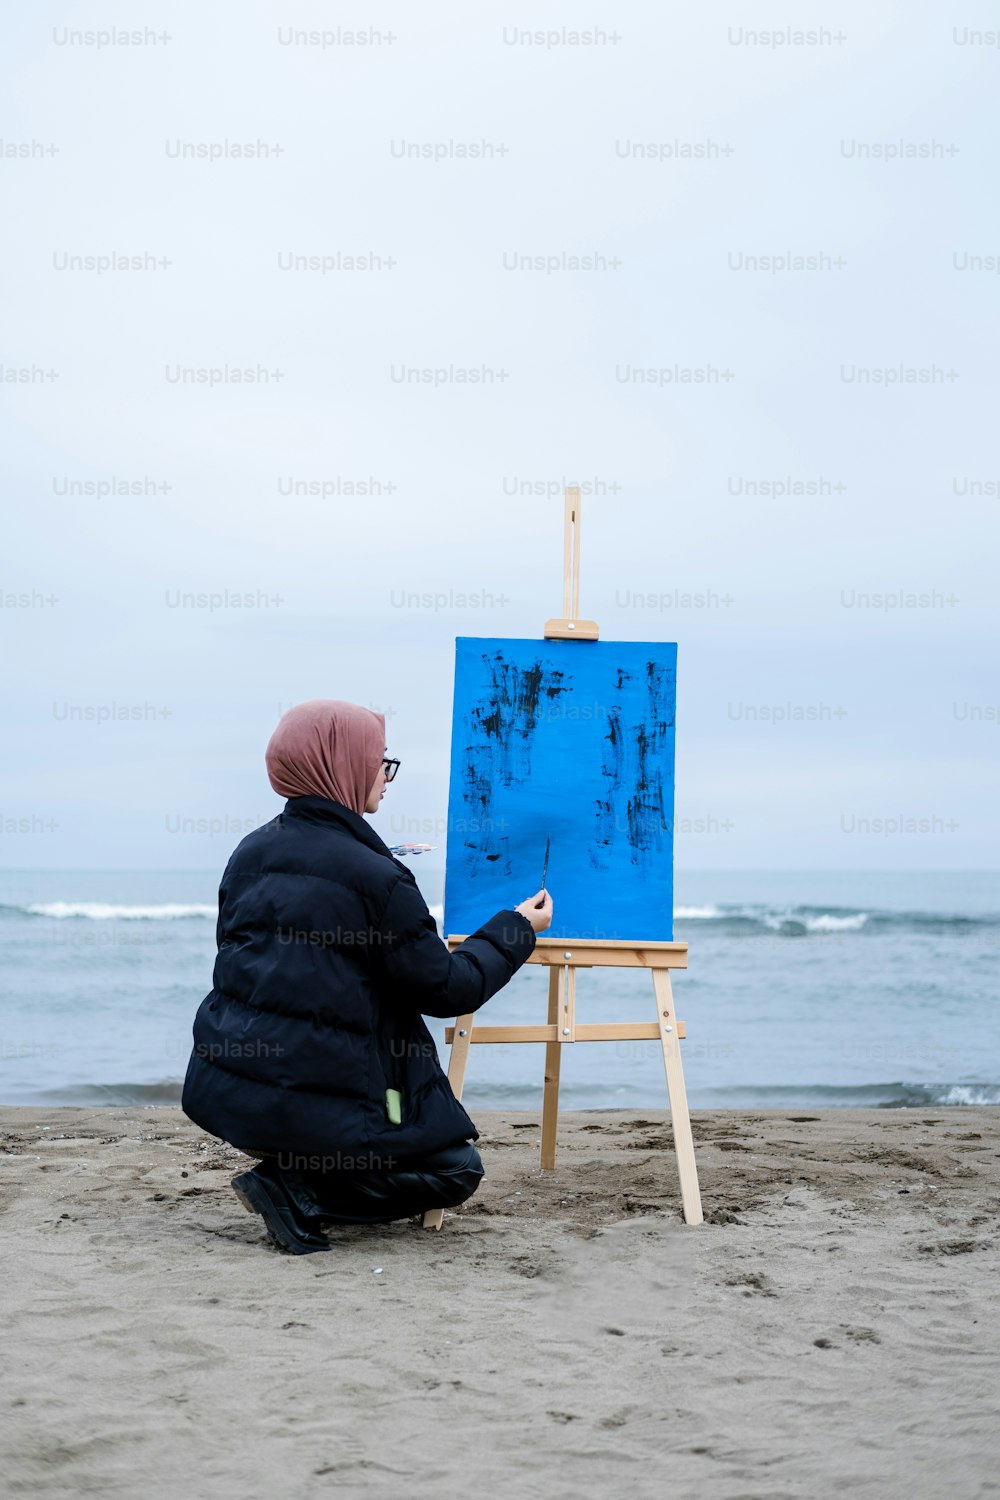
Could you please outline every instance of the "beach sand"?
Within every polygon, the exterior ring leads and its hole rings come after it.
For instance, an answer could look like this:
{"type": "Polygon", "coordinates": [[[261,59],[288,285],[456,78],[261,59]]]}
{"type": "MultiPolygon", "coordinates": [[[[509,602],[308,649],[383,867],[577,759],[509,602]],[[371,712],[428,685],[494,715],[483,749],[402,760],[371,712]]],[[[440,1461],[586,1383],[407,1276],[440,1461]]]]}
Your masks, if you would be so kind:
{"type": "Polygon", "coordinates": [[[487,1176],[476,1195],[431,1232],[411,1221],[334,1230],[332,1253],[290,1258],[268,1247],[261,1220],[244,1212],[228,1184],[247,1159],[190,1124],[178,1109],[0,1109],[0,1234],[5,1332],[0,1389],[0,1489],[11,1496],[308,1497],[332,1494],[446,1497],[489,1482],[495,1496],[576,1500],[582,1495],[749,1500],[835,1496],[951,1500],[1000,1495],[1000,1235],[1000,1109],[694,1111],[692,1115],[706,1223],[683,1224],[667,1112],[585,1111],[561,1115],[557,1170],[539,1170],[537,1115],[474,1112],[487,1176]]]}

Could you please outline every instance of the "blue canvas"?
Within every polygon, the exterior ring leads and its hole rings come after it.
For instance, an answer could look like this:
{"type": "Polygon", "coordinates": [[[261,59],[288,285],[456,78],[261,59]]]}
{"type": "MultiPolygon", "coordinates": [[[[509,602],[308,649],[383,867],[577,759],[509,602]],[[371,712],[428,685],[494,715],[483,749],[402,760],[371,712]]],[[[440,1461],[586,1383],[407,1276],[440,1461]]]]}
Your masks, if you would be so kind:
{"type": "Polygon", "coordinates": [[[676,645],[663,643],[560,641],[465,637],[457,639],[450,781],[444,921],[444,934],[470,934],[499,909],[512,907],[540,889],[546,840],[552,839],[546,885],[554,900],[554,922],[544,937],[672,941],[676,645]]]}

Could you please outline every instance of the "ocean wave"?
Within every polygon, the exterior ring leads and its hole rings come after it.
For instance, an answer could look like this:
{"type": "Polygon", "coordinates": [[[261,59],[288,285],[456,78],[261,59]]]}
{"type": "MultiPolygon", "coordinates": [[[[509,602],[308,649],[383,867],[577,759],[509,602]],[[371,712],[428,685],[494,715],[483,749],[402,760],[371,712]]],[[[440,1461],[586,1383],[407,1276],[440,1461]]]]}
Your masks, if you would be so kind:
{"type": "Polygon", "coordinates": [[[109,1107],[138,1107],[180,1104],[183,1085],[181,1081],[166,1080],[158,1082],[139,1084],[122,1083],[105,1085],[99,1084],[80,1084],[38,1091],[34,1097],[39,1102],[68,1107],[104,1106],[109,1107]]]}
{"type": "Polygon", "coordinates": [[[882,1083],[827,1085],[732,1085],[701,1090],[692,1100],[694,1108],[770,1109],[837,1108],[875,1108],[879,1109],[994,1106],[1000,1104],[1000,1083],[922,1083],[895,1081],[882,1083]]]}
{"type": "MultiPolygon", "coordinates": [[[[689,1099],[694,1110],[721,1109],[746,1112],[756,1109],[924,1109],[1000,1105],[1000,1084],[970,1083],[912,1083],[899,1081],[856,1085],[739,1085],[697,1090],[689,1099]]],[[[136,1107],[180,1104],[183,1084],[179,1079],[147,1083],[75,1084],[33,1092],[30,1102],[66,1106],[136,1107]]],[[[659,1098],[650,1100],[648,1088],[637,1087],[626,1081],[614,1087],[580,1083],[563,1087],[565,1107],[590,1113],[613,1112],[637,1108],[665,1110],[659,1098]]],[[[539,1091],[536,1084],[479,1080],[466,1091],[465,1103],[474,1110],[520,1110],[537,1116],[539,1091]]]]}
{"type": "MultiPolygon", "coordinates": [[[[676,906],[673,912],[676,923],[697,923],[700,931],[744,937],[773,936],[792,938],[862,933],[868,936],[894,931],[911,931],[929,935],[1000,934],[1000,914],[974,916],[915,911],[862,910],[832,907],[791,906],[782,908],[763,905],[728,905],[709,903],[676,906]]],[[[57,920],[136,921],[216,920],[217,905],[176,902],[143,904],[53,901],[0,906],[0,913],[57,920]]],[[[428,908],[439,928],[443,922],[444,906],[437,902],[428,908]]]]}
{"type": "Polygon", "coordinates": [[[770,930],[784,935],[793,936],[811,933],[823,933],[859,931],[866,925],[869,919],[869,913],[836,914],[824,913],[816,916],[776,915],[766,915],[761,919],[766,927],[770,930]]]}
{"type": "Polygon", "coordinates": [[[740,936],[776,935],[790,938],[852,933],[881,934],[895,930],[940,935],[982,934],[1000,930],[1000,916],[991,914],[980,916],[913,911],[863,910],[831,907],[794,906],[779,908],[762,905],[706,905],[674,908],[675,921],[712,924],[708,931],[740,936]]]}
{"type": "Polygon", "coordinates": [[[841,916],[826,914],[806,919],[805,924],[807,931],[823,932],[846,931],[858,931],[868,922],[868,913],[860,913],[841,916]]]}
{"type": "Polygon", "coordinates": [[[952,1084],[932,1089],[936,1103],[943,1105],[962,1106],[991,1105],[1000,1104],[1000,1085],[952,1084]]]}
{"type": "Polygon", "coordinates": [[[69,919],[166,921],[193,918],[216,918],[218,907],[201,904],[170,903],[143,905],[118,904],[95,902],[57,902],[33,903],[14,908],[28,915],[61,920],[69,919]]]}
{"type": "Polygon", "coordinates": [[[866,912],[824,911],[801,907],[787,908],[781,911],[751,906],[720,906],[706,904],[699,906],[681,906],[674,909],[674,920],[708,921],[733,925],[755,926],[774,932],[836,932],[861,930],[868,922],[870,914],[866,912]]]}

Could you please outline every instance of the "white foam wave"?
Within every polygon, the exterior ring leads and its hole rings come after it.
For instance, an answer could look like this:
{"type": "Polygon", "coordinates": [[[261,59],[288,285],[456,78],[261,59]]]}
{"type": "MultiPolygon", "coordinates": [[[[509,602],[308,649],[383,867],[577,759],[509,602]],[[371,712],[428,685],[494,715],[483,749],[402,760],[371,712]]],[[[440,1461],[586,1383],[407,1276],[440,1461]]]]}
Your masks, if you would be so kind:
{"type": "Polygon", "coordinates": [[[868,920],[867,913],[839,916],[824,914],[817,916],[800,916],[793,913],[786,913],[782,915],[766,915],[761,919],[768,928],[774,931],[780,931],[784,928],[789,927],[817,933],[828,933],[860,930],[868,920]]]}
{"type": "Polygon", "coordinates": [[[853,915],[842,916],[824,915],[806,918],[804,924],[808,931],[823,932],[855,931],[861,929],[866,923],[869,917],[865,912],[853,915]]]}
{"type": "Polygon", "coordinates": [[[172,920],[195,917],[202,918],[214,918],[217,914],[217,907],[208,905],[172,903],[149,905],[128,905],[94,902],[58,902],[34,903],[23,908],[28,914],[62,920],[72,918],[81,918],[93,920],[172,920]]]}
{"type": "Polygon", "coordinates": [[[960,1085],[947,1086],[934,1101],[942,1106],[953,1105],[971,1106],[994,1105],[1000,1102],[1000,1088],[995,1085],[960,1085]]]}

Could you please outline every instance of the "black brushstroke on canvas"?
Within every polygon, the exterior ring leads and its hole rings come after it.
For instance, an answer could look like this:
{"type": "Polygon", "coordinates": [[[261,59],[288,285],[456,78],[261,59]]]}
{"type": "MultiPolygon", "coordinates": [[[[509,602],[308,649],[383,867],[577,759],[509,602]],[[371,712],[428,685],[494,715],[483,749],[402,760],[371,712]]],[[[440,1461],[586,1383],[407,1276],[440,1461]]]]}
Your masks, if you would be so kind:
{"type": "Polygon", "coordinates": [[[653,660],[645,663],[646,707],[644,720],[626,726],[623,705],[618,696],[632,677],[624,668],[617,668],[615,686],[616,699],[608,713],[607,749],[601,770],[607,784],[605,796],[597,800],[594,836],[589,858],[593,869],[608,868],[601,851],[609,849],[621,833],[627,838],[632,863],[639,866],[663,852],[664,834],[670,832],[662,770],[663,753],[674,719],[664,699],[672,675],[653,660]]]}
{"type": "MultiPolygon", "coordinates": [[[[600,857],[600,851],[611,847],[614,839],[616,810],[620,797],[626,761],[626,733],[621,702],[611,704],[608,714],[608,731],[605,737],[608,747],[600,770],[607,783],[606,796],[597,799],[596,825],[589,853],[591,866],[597,870],[606,867],[600,857]]],[[[619,669],[616,690],[620,691],[628,676],[619,669]]]]}
{"type": "Polygon", "coordinates": [[[666,672],[654,661],[646,661],[647,710],[646,721],[637,727],[635,735],[635,776],[633,790],[627,805],[628,836],[634,864],[642,863],[650,855],[663,853],[663,834],[670,831],[666,815],[662,768],[662,754],[669,730],[674,722],[663,702],[666,672]]]}
{"type": "MultiPolygon", "coordinates": [[[[532,746],[542,705],[569,690],[562,671],[545,668],[539,660],[525,670],[506,660],[500,651],[482,657],[490,682],[482,699],[470,709],[466,723],[471,741],[465,745],[463,800],[470,811],[470,837],[465,840],[465,848],[493,863],[504,857],[503,874],[512,875],[508,835],[493,825],[492,804],[494,786],[522,785],[530,775],[532,746]]],[[[467,861],[469,875],[476,876],[476,858],[467,861]]]]}

